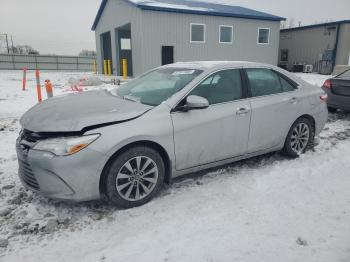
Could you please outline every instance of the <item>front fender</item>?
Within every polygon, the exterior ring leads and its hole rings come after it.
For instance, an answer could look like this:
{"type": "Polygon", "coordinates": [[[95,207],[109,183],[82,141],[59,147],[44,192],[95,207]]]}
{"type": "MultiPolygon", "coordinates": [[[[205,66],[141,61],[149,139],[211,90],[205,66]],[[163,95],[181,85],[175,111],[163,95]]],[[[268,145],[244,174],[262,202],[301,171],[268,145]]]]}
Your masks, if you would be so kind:
{"type": "MultiPolygon", "coordinates": [[[[175,156],[174,152],[173,133],[173,128],[170,116],[170,111],[165,110],[161,111],[157,110],[152,111],[136,119],[114,125],[102,127],[97,129],[91,130],[85,134],[101,133],[101,137],[94,142],[88,147],[103,154],[104,161],[105,165],[113,155],[121,149],[130,144],[142,141],[151,142],[156,144],[163,148],[168,155],[170,161],[174,163],[175,156]]],[[[102,174],[103,167],[101,171],[102,174]]]]}

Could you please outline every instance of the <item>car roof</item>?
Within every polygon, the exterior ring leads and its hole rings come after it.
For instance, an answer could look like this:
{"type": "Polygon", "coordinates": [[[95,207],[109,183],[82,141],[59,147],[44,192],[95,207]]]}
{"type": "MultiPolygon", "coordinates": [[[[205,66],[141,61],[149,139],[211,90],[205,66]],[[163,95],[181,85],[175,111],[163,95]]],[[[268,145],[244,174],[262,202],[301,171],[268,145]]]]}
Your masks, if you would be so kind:
{"type": "Polygon", "coordinates": [[[249,67],[263,67],[270,68],[274,66],[266,64],[261,63],[244,61],[192,61],[190,62],[179,62],[172,64],[167,65],[164,67],[186,68],[203,70],[218,69],[230,68],[249,67]]]}
{"type": "Polygon", "coordinates": [[[219,70],[223,70],[233,68],[262,68],[271,69],[280,73],[281,73],[300,85],[305,86],[309,84],[296,75],[276,66],[269,64],[261,63],[257,62],[241,61],[193,61],[191,62],[178,62],[159,67],[162,68],[172,68],[202,70],[206,72],[213,72],[219,70]]]}

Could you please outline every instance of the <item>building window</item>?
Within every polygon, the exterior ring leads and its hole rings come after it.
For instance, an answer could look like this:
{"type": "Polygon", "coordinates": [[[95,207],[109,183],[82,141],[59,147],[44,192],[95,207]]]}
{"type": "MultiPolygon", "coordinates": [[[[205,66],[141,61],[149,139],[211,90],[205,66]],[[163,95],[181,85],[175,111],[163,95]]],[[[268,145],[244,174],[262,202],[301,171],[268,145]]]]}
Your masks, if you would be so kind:
{"type": "Polygon", "coordinates": [[[258,31],[258,44],[269,44],[270,30],[270,28],[259,28],[258,31]]]}
{"type": "Polygon", "coordinates": [[[281,56],[280,61],[283,62],[288,62],[288,60],[289,50],[287,49],[281,49],[281,56]]]}
{"type": "Polygon", "coordinates": [[[222,43],[232,43],[233,41],[233,26],[221,25],[220,28],[219,32],[220,32],[219,38],[219,42],[222,43]]]}
{"type": "Polygon", "coordinates": [[[205,43],[205,24],[197,24],[191,23],[190,26],[190,42],[193,43],[205,43]]]}

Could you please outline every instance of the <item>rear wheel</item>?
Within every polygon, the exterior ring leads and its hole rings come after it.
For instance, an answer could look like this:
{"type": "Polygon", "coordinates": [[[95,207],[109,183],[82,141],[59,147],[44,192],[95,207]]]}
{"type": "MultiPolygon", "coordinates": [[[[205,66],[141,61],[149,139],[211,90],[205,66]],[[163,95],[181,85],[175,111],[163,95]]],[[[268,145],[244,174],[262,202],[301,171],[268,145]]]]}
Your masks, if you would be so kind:
{"type": "Polygon", "coordinates": [[[328,107],[328,112],[332,113],[336,113],[337,111],[337,109],[332,107],[328,107]]]}
{"type": "Polygon", "coordinates": [[[106,195],[110,202],[115,205],[122,208],[130,208],[142,205],[148,202],[159,193],[164,180],[165,169],[163,161],[158,152],[151,148],[147,147],[135,147],[129,149],[116,158],[109,168],[105,181],[106,195]]]}
{"type": "Polygon", "coordinates": [[[294,123],[289,132],[286,139],[283,151],[285,154],[291,157],[297,157],[305,152],[308,146],[313,142],[314,138],[314,131],[311,123],[309,119],[305,118],[300,118],[294,123]]]}

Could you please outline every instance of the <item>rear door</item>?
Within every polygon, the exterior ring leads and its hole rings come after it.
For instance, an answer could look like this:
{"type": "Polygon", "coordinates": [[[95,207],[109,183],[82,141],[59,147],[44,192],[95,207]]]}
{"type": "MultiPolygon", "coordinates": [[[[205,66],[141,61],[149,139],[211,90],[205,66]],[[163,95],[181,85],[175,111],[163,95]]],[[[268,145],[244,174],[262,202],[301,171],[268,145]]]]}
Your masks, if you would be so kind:
{"type": "Polygon", "coordinates": [[[236,156],[246,154],[247,148],[251,111],[249,102],[244,91],[241,79],[241,71],[238,69],[219,71],[210,76],[195,88],[192,91],[189,95],[195,95],[207,98],[210,104],[208,108],[200,110],[193,110],[186,112],[176,111],[172,112],[171,117],[173,122],[175,151],[176,159],[176,169],[181,170],[230,158],[236,156]]]}
{"type": "Polygon", "coordinates": [[[283,142],[292,124],[297,118],[299,110],[298,108],[300,99],[300,95],[296,85],[289,80],[278,73],[272,70],[264,68],[247,68],[245,71],[251,97],[250,101],[252,110],[251,121],[251,125],[248,146],[248,152],[251,153],[276,147],[283,142]]]}

